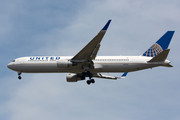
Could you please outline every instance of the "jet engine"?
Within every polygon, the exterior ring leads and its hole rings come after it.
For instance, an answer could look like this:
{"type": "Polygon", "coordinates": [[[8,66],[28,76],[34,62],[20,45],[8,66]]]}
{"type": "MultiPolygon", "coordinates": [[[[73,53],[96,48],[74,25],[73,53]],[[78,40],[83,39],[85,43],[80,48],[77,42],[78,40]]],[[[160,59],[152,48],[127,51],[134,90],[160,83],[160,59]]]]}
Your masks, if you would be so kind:
{"type": "Polygon", "coordinates": [[[81,80],[85,80],[85,78],[81,77],[76,74],[73,74],[71,73],[66,75],[67,82],[76,82],[81,80]]]}

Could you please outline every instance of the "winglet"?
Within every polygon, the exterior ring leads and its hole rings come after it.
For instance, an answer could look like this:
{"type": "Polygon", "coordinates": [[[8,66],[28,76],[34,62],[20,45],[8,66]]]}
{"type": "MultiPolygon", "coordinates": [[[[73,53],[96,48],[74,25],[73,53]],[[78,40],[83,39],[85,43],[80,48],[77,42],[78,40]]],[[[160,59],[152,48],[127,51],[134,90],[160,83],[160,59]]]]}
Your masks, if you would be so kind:
{"type": "Polygon", "coordinates": [[[103,28],[102,30],[107,30],[109,25],[111,21],[110,19],[103,28]]]}
{"type": "Polygon", "coordinates": [[[125,72],[121,77],[121,78],[125,78],[128,72],[125,72]]]}

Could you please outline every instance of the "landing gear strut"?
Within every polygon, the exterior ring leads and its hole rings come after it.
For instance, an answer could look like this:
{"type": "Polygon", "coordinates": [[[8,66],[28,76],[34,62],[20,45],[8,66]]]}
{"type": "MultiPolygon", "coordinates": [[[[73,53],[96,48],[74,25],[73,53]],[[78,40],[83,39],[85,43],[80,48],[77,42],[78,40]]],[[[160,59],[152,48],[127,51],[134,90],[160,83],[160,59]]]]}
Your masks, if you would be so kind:
{"type": "Polygon", "coordinates": [[[22,72],[18,72],[18,78],[20,81],[22,77],[21,76],[22,72]]]}

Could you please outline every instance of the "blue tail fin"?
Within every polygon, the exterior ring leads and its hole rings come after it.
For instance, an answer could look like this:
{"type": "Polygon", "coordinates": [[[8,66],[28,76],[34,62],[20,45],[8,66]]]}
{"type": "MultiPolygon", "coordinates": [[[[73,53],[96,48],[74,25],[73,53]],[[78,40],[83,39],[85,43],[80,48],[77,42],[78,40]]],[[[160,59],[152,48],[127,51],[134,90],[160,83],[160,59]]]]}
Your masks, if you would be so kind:
{"type": "Polygon", "coordinates": [[[153,57],[154,57],[160,53],[164,50],[168,48],[169,45],[171,40],[174,33],[174,31],[167,31],[161,38],[148,49],[142,56],[153,57]]]}

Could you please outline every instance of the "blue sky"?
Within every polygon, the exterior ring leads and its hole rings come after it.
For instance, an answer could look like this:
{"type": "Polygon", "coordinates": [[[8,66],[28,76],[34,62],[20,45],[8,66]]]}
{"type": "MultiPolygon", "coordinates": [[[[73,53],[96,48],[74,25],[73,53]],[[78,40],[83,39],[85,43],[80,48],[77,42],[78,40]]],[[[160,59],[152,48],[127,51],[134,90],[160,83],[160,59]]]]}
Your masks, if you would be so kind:
{"type": "MultiPolygon", "coordinates": [[[[130,120],[134,119],[141,120],[157,120],[161,119],[168,120],[180,120],[179,112],[180,110],[179,66],[180,68],[179,59],[180,59],[178,50],[179,46],[180,30],[180,2],[177,0],[135,0],[98,0],[100,1],[93,0],[89,1],[85,0],[81,0],[77,1],[73,0],[66,1],[58,0],[45,0],[41,1],[37,0],[9,0],[5,1],[1,1],[0,8],[0,52],[1,56],[0,61],[1,66],[0,69],[0,120],[25,120],[40,119],[47,120],[52,119],[56,120],[63,119],[71,119],[75,120],[84,119],[88,120],[97,119],[102,119],[107,120],[112,119],[117,120],[121,119],[126,120],[130,120]],[[168,30],[176,30],[169,47],[171,50],[168,59],[172,61],[173,68],[160,67],[137,72],[129,73],[126,79],[115,81],[101,79],[97,79],[95,84],[88,86],[84,80],[76,83],[66,83],[66,74],[53,73],[51,74],[22,74],[22,81],[18,80],[16,72],[10,70],[6,67],[9,62],[18,57],[36,55],[74,55],[90,41],[102,28],[109,19],[113,19],[105,36],[102,41],[100,50],[97,55],[141,55],[168,30]]],[[[113,75],[120,76],[122,73],[110,74],[107,75],[113,75]]]]}

